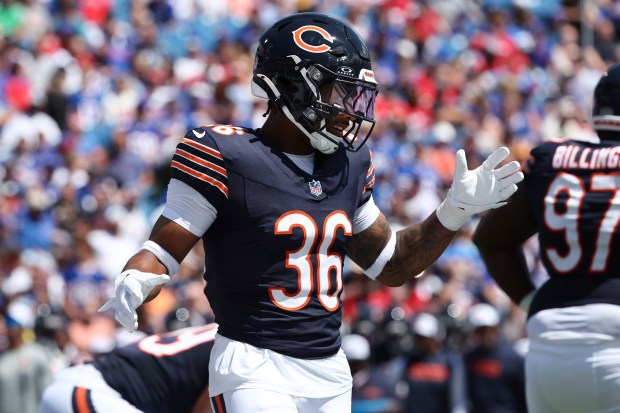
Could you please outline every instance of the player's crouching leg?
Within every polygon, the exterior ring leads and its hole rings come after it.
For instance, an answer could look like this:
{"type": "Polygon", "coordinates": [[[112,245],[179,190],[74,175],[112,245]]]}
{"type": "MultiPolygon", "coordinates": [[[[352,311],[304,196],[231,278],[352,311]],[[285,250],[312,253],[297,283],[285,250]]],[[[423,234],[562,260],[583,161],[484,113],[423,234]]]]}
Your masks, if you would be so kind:
{"type": "Polygon", "coordinates": [[[71,413],[78,412],[82,413],[109,412],[138,413],[142,412],[122,398],[120,394],[106,383],[97,369],[89,364],[71,367],[59,372],[45,391],[40,404],[39,413],[71,413]]]}

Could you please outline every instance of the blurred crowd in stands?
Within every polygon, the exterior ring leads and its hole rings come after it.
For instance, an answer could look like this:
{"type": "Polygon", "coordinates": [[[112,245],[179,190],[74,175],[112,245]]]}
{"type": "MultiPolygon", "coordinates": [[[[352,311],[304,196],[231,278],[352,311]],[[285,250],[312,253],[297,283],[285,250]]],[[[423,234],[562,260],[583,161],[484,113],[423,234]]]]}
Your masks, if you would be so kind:
{"type": "MultiPolygon", "coordinates": [[[[21,412],[36,411],[36,390],[57,370],[148,334],[213,321],[213,316],[202,290],[203,252],[198,245],[157,299],[140,309],[140,333],[125,333],[109,314],[96,311],[112,292],[114,278],[145,239],[165,200],[169,162],[177,142],[191,127],[210,124],[260,126],[266,103],[252,96],[249,88],[257,36],[279,18],[298,11],[319,11],[348,19],[368,42],[380,88],[377,106],[377,125],[370,140],[377,176],[373,197],[395,228],[424,219],[438,206],[451,182],[456,148],[465,148],[471,169],[501,144],[511,147],[513,157],[524,163],[533,144],[560,136],[593,136],[589,123],[592,88],[607,66],[620,60],[620,3],[616,1],[497,0],[1,0],[0,11],[0,316],[0,401],[23,396],[21,412]],[[23,382],[31,383],[32,389],[25,392],[23,382]]],[[[353,263],[346,263],[343,331],[347,353],[355,367],[355,412],[413,411],[416,380],[436,385],[448,383],[454,406],[432,411],[496,411],[483,390],[476,393],[476,380],[502,386],[495,394],[509,393],[516,412],[520,411],[519,361],[528,348],[524,330],[525,315],[500,292],[488,275],[470,238],[477,222],[469,222],[443,256],[414,283],[390,289],[368,280],[353,263]],[[496,342],[508,347],[488,351],[488,361],[477,349],[496,342]],[[484,304],[483,317],[473,310],[484,304]]],[[[535,281],[546,279],[532,239],[527,256],[535,281]]]]}

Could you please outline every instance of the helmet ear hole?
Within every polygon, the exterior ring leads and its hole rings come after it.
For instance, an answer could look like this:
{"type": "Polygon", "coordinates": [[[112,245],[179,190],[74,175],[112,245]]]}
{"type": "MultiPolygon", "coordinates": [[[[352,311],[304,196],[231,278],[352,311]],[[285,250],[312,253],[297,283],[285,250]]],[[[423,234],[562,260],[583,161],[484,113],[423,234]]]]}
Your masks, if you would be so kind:
{"type": "Polygon", "coordinates": [[[303,96],[303,91],[299,84],[286,77],[278,77],[277,80],[278,87],[281,88],[281,92],[286,102],[288,100],[287,104],[292,105],[291,109],[295,108],[302,105],[303,101],[302,94],[303,96]]]}
{"type": "Polygon", "coordinates": [[[299,86],[294,82],[293,82],[287,78],[282,76],[277,78],[278,83],[282,85],[284,90],[287,92],[295,93],[299,91],[299,86]]]}

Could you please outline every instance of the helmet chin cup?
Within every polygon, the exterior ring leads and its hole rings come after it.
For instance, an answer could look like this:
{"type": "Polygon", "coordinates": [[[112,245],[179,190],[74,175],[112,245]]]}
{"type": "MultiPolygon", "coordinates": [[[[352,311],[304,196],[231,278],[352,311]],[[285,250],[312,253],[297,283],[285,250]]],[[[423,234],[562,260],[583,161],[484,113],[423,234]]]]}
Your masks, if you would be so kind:
{"type": "Polygon", "coordinates": [[[333,153],[337,150],[339,146],[338,144],[323,136],[317,132],[311,133],[310,142],[313,147],[319,151],[325,154],[329,154],[333,153]]]}

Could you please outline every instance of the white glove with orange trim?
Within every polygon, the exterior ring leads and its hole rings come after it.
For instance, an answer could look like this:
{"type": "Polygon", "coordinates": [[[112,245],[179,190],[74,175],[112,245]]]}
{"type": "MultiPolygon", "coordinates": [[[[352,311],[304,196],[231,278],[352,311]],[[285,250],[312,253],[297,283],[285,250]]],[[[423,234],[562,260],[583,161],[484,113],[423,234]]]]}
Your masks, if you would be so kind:
{"type": "Polygon", "coordinates": [[[144,301],[155,286],[164,284],[170,280],[169,276],[165,274],[158,274],[142,272],[135,269],[129,269],[118,275],[115,280],[115,296],[109,299],[98,311],[103,312],[115,306],[115,319],[130,332],[135,331],[138,327],[138,318],[136,310],[144,301]]]}
{"type": "Polygon", "coordinates": [[[465,223],[470,216],[487,210],[500,207],[506,204],[506,199],[516,192],[517,188],[516,184],[524,179],[523,172],[517,172],[521,166],[517,161],[513,161],[499,168],[495,169],[510,153],[508,147],[501,147],[493,153],[475,170],[468,170],[465,153],[462,149],[457,152],[454,176],[452,185],[445,199],[436,211],[439,220],[448,230],[456,231],[465,223]]]}

